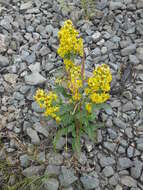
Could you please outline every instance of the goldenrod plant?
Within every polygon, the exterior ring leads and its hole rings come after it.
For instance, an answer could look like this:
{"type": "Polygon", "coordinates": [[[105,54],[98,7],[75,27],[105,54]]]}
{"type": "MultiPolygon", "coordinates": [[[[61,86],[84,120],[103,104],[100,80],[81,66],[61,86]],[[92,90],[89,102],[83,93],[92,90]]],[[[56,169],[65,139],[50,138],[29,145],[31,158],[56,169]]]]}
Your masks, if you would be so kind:
{"type": "Polygon", "coordinates": [[[71,21],[67,20],[61,28],[58,34],[60,45],[59,43],[58,53],[63,60],[65,73],[64,77],[56,80],[55,88],[51,91],[47,93],[43,89],[38,89],[34,98],[41,108],[44,108],[45,112],[44,113],[46,117],[51,118],[55,120],[59,126],[59,129],[54,139],[54,146],[56,149],[56,145],[60,137],[63,135],[71,134],[73,139],[72,144],[73,149],[76,153],[80,153],[80,139],[83,133],[89,134],[90,139],[95,140],[94,132],[97,128],[97,125],[95,123],[96,119],[96,112],[95,110],[99,109],[104,108],[105,104],[104,104],[110,97],[109,93],[110,89],[110,84],[112,77],[109,67],[105,64],[97,65],[91,77],[85,77],[85,56],[83,43],[83,39],[79,37],[79,33],[74,27],[71,21]],[[77,57],[81,59],[81,64],[76,65],[75,60],[77,57]]]}

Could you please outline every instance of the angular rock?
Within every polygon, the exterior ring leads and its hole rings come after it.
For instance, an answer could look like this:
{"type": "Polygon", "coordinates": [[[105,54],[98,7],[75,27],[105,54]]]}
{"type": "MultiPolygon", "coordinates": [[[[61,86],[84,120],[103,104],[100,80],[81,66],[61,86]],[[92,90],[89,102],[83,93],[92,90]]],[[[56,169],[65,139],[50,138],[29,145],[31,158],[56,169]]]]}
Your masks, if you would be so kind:
{"type": "Polygon", "coordinates": [[[42,75],[37,72],[35,73],[31,73],[33,74],[27,75],[25,76],[25,80],[26,84],[32,85],[36,85],[43,84],[45,81],[46,83],[46,80],[42,75]]]}
{"type": "Polygon", "coordinates": [[[110,128],[108,129],[107,130],[111,139],[114,139],[118,137],[116,136],[118,136],[116,132],[110,128]]]}
{"type": "Polygon", "coordinates": [[[105,142],[103,143],[104,149],[105,147],[108,151],[113,152],[115,151],[116,145],[115,143],[111,142],[105,142]]]}
{"type": "Polygon", "coordinates": [[[138,49],[137,47],[136,54],[137,58],[141,61],[143,61],[143,47],[139,47],[138,49]]]}
{"type": "Polygon", "coordinates": [[[113,169],[111,166],[107,166],[102,170],[104,171],[102,171],[105,176],[106,177],[110,177],[114,174],[114,170],[113,169]]]}
{"type": "Polygon", "coordinates": [[[66,139],[62,137],[60,137],[56,145],[56,149],[58,150],[62,150],[63,148],[66,143],[66,139]]]}
{"type": "Polygon", "coordinates": [[[85,142],[85,147],[87,151],[87,152],[91,152],[93,148],[94,144],[92,142],[88,141],[85,142]]]}
{"type": "Polygon", "coordinates": [[[80,178],[80,180],[85,190],[89,190],[96,189],[99,187],[99,181],[98,176],[93,176],[89,174],[90,175],[85,175],[80,178]]]}
{"type": "Polygon", "coordinates": [[[122,111],[125,112],[129,111],[136,110],[136,108],[133,104],[132,102],[128,102],[122,106],[122,111]]]}
{"type": "Polygon", "coordinates": [[[109,7],[112,11],[113,10],[122,9],[124,7],[122,3],[120,2],[115,2],[111,1],[109,7]]]}
{"type": "Polygon", "coordinates": [[[29,67],[29,68],[33,73],[38,72],[40,72],[40,63],[38,62],[34,63],[36,64],[31,64],[29,67]]]}
{"type": "Polygon", "coordinates": [[[134,154],[134,148],[131,146],[129,146],[127,150],[127,156],[130,158],[132,158],[134,154]]]}
{"type": "Polygon", "coordinates": [[[91,56],[94,58],[96,58],[96,57],[101,55],[101,51],[100,48],[96,47],[98,48],[95,48],[92,52],[91,56]]]}
{"type": "Polygon", "coordinates": [[[39,175],[44,171],[45,167],[44,165],[39,165],[41,166],[31,166],[27,168],[22,171],[22,174],[27,177],[31,177],[37,175],[39,175]]]}
{"type": "Polygon", "coordinates": [[[37,145],[40,144],[40,139],[36,131],[29,127],[29,128],[26,129],[27,134],[30,138],[32,143],[37,145]]]}
{"type": "Polygon", "coordinates": [[[60,166],[52,165],[48,165],[46,169],[45,174],[49,176],[58,176],[60,173],[60,166]]]}
{"type": "Polygon", "coordinates": [[[3,67],[5,67],[9,65],[9,61],[7,57],[0,55],[0,68],[3,67]]]}
{"type": "Polygon", "coordinates": [[[76,181],[77,181],[78,178],[74,175],[74,172],[70,169],[68,169],[64,166],[62,166],[61,169],[61,175],[59,176],[60,182],[62,186],[67,187],[72,184],[76,181]]]}
{"type": "Polygon", "coordinates": [[[98,31],[96,31],[92,36],[93,41],[97,42],[101,37],[101,33],[98,31]]]}
{"type": "Polygon", "coordinates": [[[111,157],[101,157],[99,161],[102,167],[103,167],[115,164],[115,160],[111,157]]]}
{"type": "Polygon", "coordinates": [[[45,151],[41,151],[43,152],[39,152],[37,155],[37,160],[40,162],[45,162],[45,151]]]}
{"type": "Polygon", "coordinates": [[[78,160],[81,165],[85,165],[87,162],[87,158],[85,154],[83,153],[81,153],[79,159],[78,160]]]}
{"type": "Polygon", "coordinates": [[[43,127],[45,126],[43,126],[39,123],[38,122],[34,124],[33,127],[36,131],[40,133],[46,137],[50,136],[49,135],[49,132],[43,127]]]}
{"type": "Polygon", "coordinates": [[[59,188],[59,183],[57,179],[53,178],[49,178],[46,180],[44,180],[44,189],[47,190],[58,190],[59,188]]]}
{"type": "Polygon", "coordinates": [[[7,48],[6,45],[5,40],[5,36],[2,34],[0,34],[0,53],[5,52],[7,48]]]}
{"type": "Polygon", "coordinates": [[[10,83],[11,84],[15,85],[16,83],[16,79],[17,81],[18,75],[16,74],[11,74],[9,73],[4,75],[4,79],[5,81],[10,83]]]}
{"type": "Polygon", "coordinates": [[[28,167],[30,163],[30,159],[28,155],[26,154],[22,155],[21,155],[19,159],[20,159],[20,165],[23,167],[28,167]]]}
{"type": "Polygon", "coordinates": [[[19,100],[19,101],[24,99],[24,95],[18,92],[16,92],[13,94],[14,98],[14,99],[19,100]]]}
{"type": "Polygon", "coordinates": [[[123,94],[123,96],[129,100],[133,99],[132,98],[132,93],[129,91],[124,91],[123,94]]]}
{"type": "Polygon", "coordinates": [[[129,59],[130,63],[135,65],[139,64],[139,59],[134,55],[129,55],[129,59]]]}
{"type": "Polygon", "coordinates": [[[32,1],[27,1],[29,2],[23,3],[21,4],[20,9],[21,10],[26,10],[32,7],[32,1]]]}
{"type": "Polygon", "coordinates": [[[127,47],[121,50],[121,54],[122,56],[126,56],[132,54],[136,52],[136,45],[134,44],[132,44],[127,47]]]}
{"type": "Polygon", "coordinates": [[[118,161],[117,166],[118,164],[118,170],[122,170],[127,169],[133,166],[133,162],[128,158],[124,157],[123,158],[119,158],[118,161]]]}
{"type": "Polygon", "coordinates": [[[109,183],[110,184],[114,186],[117,185],[119,181],[119,177],[118,174],[115,173],[111,178],[110,176],[109,183]]]}
{"type": "Polygon", "coordinates": [[[119,185],[117,185],[115,189],[116,190],[123,190],[123,188],[119,185]]]}
{"type": "Polygon", "coordinates": [[[11,24],[11,20],[10,20],[6,17],[0,21],[0,25],[5,29],[9,31],[11,31],[12,28],[11,24]]]}
{"type": "Polygon", "coordinates": [[[143,0],[137,0],[137,7],[138,9],[142,9],[143,7],[143,0]]]}
{"type": "Polygon", "coordinates": [[[29,64],[31,64],[35,62],[36,61],[36,57],[35,53],[32,53],[32,54],[25,56],[23,60],[27,62],[29,64]]]}
{"type": "Polygon", "coordinates": [[[134,179],[138,179],[141,175],[141,174],[143,163],[137,160],[135,161],[134,162],[134,167],[131,168],[131,175],[134,179]]]}
{"type": "Polygon", "coordinates": [[[128,187],[137,187],[137,181],[132,178],[133,177],[128,176],[125,176],[121,177],[121,184],[122,184],[128,187]]]}
{"type": "Polygon", "coordinates": [[[143,142],[139,142],[138,144],[137,142],[137,149],[141,151],[143,151],[143,142]]]}
{"type": "Polygon", "coordinates": [[[118,127],[124,129],[126,128],[126,123],[125,123],[121,120],[118,118],[113,118],[113,123],[118,127]]]}
{"type": "Polygon", "coordinates": [[[101,11],[97,9],[95,9],[93,15],[94,13],[95,18],[101,19],[102,18],[104,14],[103,11],[101,11]]]}
{"type": "Polygon", "coordinates": [[[63,164],[63,156],[61,154],[55,153],[50,153],[46,155],[47,158],[49,162],[49,164],[53,165],[57,165],[58,166],[63,164]]]}

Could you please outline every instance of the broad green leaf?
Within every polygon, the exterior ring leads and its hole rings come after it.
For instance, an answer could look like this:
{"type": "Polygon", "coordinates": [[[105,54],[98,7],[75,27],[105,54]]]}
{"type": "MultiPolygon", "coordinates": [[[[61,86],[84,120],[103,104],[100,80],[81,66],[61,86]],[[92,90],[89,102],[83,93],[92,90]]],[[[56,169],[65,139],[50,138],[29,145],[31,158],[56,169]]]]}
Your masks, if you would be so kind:
{"type": "Polygon", "coordinates": [[[74,139],[76,136],[76,131],[75,127],[74,127],[71,132],[72,132],[72,135],[74,139]]]}
{"type": "Polygon", "coordinates": [[[65,127],[66,126],[67,126],[73,123],[74,120],[74,116],[68,113],[61,116],[61,121],[65,127]]]}
{"type": "Polygon", "coordinates": [[[72,112],[74,108],[73,109],[73,105],[64,104],[60,106],[60,115],[62,115],[69,112],[72,112]]]}
{"type": "Polygon", "coordinates": [[[71,95],[67,93],[67,89],[66,89],[62,86],[56,85],[56,88],[54,90],[55,92],[60,93],[65,97],[67,98],[68,96],[68,98],[72,96],[71,95]]]}

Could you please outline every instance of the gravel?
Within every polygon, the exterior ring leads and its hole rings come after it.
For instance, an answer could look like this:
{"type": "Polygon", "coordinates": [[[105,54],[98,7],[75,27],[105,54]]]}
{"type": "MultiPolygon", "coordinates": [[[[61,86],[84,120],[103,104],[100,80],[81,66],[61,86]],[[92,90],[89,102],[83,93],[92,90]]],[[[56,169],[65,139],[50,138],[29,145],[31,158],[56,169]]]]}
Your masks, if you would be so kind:
{"type": "Polygon", "coordinates": [[[88,10],[92,14],[89,20],[85,19],[84,11],[80,5],[80,1],[70,0],[65,2],[66,8],[56,1],[45,0],[25,1],[16,0],[12,1],[1,1],[0,14],[0,105],[0,139],[5,151],[0,151],[0,159],[7,157],[10,163],[20,165],[23,175],[29,177],[33,175],[41,175],[45,172],[50,176],[42,188],[55,190],[60,188],[64,190],[81,189],[87,189],[106,190],[110,189],[121,190],[125,189],[138,190],[143,189],[142,183],[143,183],[142,165],[143,159],[143,132],[142,128],[143,122],[143,105],[142,101],[143,87],[143,64],[143,41],[142,37],[143,33],[143,0],[123,0],[125,1],[102,0],[96,2],[94,10],[88,10]],[[86,60],[85,67],[87,75],[91,76],[94,68],[97,64],[105,63],[109,65],[112,73],[111,96],[106,109],[97,112],[97,119],[104,122],[106,127],[101,128],[96,131],[97,139],[93,142],[85,135],[81,139],[82,152],[80,158],[75,157],[71,149],[71,138],[61,137],[58,142],[57,147],[57,152],[53,152],[53,146],[52,141],[58,126],[51,121],[47,121],[43,115],[44,110],[39,107],[34,100],[33,96],[38,88],[49,90],[54,84],[55,77],[60,75],[59,67],[62,65],[62,61],[57,54],[57,49],[59,44],[57,36],[62,23],[67,19],[72,19],[75,26],[78,30],[84,41],[84,45],[86,54],[86,60]],[[67,139],[68,152],[64,150],[67,139]]]}

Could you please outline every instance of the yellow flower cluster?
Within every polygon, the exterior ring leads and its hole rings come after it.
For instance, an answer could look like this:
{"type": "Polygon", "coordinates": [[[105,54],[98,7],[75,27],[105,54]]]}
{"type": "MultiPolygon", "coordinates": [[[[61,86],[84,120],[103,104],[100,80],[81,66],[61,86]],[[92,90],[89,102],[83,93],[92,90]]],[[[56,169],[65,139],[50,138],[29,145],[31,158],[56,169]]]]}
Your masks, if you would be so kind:
{"type": "Polygon", "coordinates": [[[72,68],[74,67],[74,64],[72,60],[68,59],[64,59],[65,68],[67,72],[72,68]]]}
{"type": "Polygon", "coordinates": [[[36,95],[34,97],[35,100],[40,107],[45,109],[45,116],[49,116],[56,120],[58,122],[60,122],[60,117],[55,114],[59,111],[59,107],[52,104],[57,101],[57,97],[58,98],[56,94],[52,92],[49,92],[47,95],[42,89],[38,89],[36,92],[36,95]]]}
{"type": "Polygon", "coordinates": [[[77,101],[78,101],[81,99],[81,95],[79,91],[82,86],[81,72],[81,68],[80,66],[76,66],[74,62],[74,56],[83,56],[83,39],[81,38],[79,38],[79,34],[78,32],[74,27],[71,20],[66,20],[68,21],[65,21],[63,26],[60,30],[58,34],[59,40],[60,40],[60,44],[58,49],[58,53],[63,59],[65,67],[68,77],[68,81],[67,86],[68,88],[71,92],[72,96],[72,100],[77,101]]]}
{"type": "Polygon", "coordinates": [[[72,66],[69,72],[68,88],[69,88],[72,94],[72,98],[75,102],[76,101],[80,100],[81,96],[80,92],[79,91],[82,86],[81,71],[81,67],[79,66],[72,66]]]}
{"type": "Polygon", "coordinates": [[[93,103],[102,103],[109,99],[110,83],[112,79],[112,76],[109,67],[105,64],[100,65],[102,66],[97,66],[94,71],[93,74],[93,76],[88,79],[88,86],[85,90],[86,95],[89,95],[89,97],[93,103]]]}
{"type": "Polygon", "coordinates": [[[79,38],[79,34],[77,30],[76,31],[71,21],[70,20],[66,20],[68,21],[65,21],[63,26],[58,33],[59,41],[60,39],[60,44],[58,49],[58,53],[64,60],[67,56],[69,58],[71,56],[76,55],[80,55],[82,58],[83,54],[83,39],[81,38],[79,38]]]}

